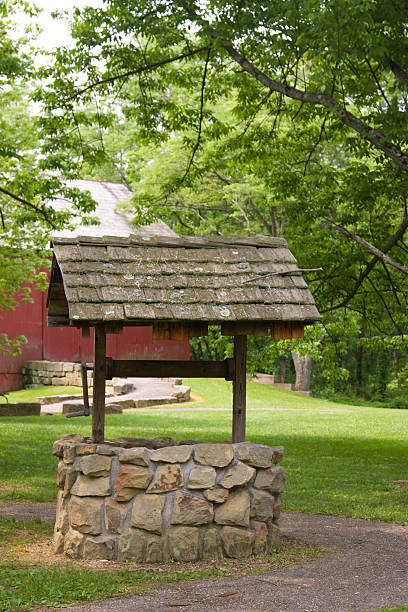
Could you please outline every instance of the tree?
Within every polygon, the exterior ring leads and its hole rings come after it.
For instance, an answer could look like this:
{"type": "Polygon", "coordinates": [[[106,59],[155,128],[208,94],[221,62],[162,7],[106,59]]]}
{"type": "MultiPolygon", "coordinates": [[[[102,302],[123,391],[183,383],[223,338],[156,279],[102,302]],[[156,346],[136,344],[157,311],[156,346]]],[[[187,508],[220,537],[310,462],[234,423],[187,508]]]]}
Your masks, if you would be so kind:
{"type": "MultiPolygon", "coordinates": [[[[0,220],[0,311],[16,308],[20,300],[29,302],[31,287],[45,288],[47,277],[44,270],[50,266],[50,256],[48,248],[50,230],[65,227],[71,222],[71,217],[77,215],[83,216],[95,207],[91,198],[66,184],[64,180],[78,176],[78,160],[67,159],[58,146],[51,146],[41,131],[38,121],[30,104],[29,83],[33,81],[35,74],[29,52],[27,37],[20,39],[10,36],[16,11],[24,10],[34,18],[36,13],[26,3],[15,0],[0,3],[0,108],[0,220]],[[57,197],[65,197],[70,204],[71,211],[57,211],[51,201],[57,197]]],[[[15,339],[9,338],[4,333],[0,333],[0,351],[15,353],[25,339],[21,336],[15,339]]]]}
{"type": "Polygon", "coordinates": [[[54,83],[44,96],[50,113],[43,123],[56,138],[63,138],[75,126],[94,124],[106,129],[114,120],[120,100],[119,119],[132,119],[137,126],[137,143],[163,144],[176,132],[182,133],[182,143],[189,151],[184,167],[167,182],[167,196],[201,176],[211,160],[199,158],[204,144],[211,143],[215,153],[211,159],[215,170],[226,151],[232,163],[245,164],[284,208],[284,219],[297,221],[297,235],[286,232],[295,252],[325,265],[325,271],[316,282],[316,297],[323,310],[353,309],[384,334],[404,332],[407,322],[402,312],[406,302],[407,248],[403,240],[408,224],[405,198],[408,168],[406,111],[408,76],[408,51],[406,44],[408,10],[405,0],[390,1],[330,0],[325,3],[288,0],[264,4],[234,0],[213,0],[203,3],[180,0],[142,0],[136,4],[107,0],[102,8],[77,11],[72,32],[77,42],[74,50],[60,49],[54,66],[46,74],[54,74],[54,83]],[[228,117],[217,114],[217,106],[232,98],[235,102],[228,117]],[[83,111],[88,103],[99,107],[92,118],[83,111]],[[64,113],[57,123],[52,114],[58,106],[64,113]]]}

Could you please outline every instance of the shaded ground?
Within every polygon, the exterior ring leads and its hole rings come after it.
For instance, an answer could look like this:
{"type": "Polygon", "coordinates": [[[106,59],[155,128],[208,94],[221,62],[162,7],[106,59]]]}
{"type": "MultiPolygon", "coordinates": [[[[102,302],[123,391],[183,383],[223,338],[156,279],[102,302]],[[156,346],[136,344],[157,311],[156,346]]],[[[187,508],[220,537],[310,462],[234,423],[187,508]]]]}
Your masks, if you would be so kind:
{"type": "MultiPolygon", "coordinates": [[[[408,605],[408,527],[390,524],[338,517],[286,512],[281,521],[282,533],[316,547],[327,548],[327,554],[314,561],[281,570],[259,574],[182,583],[123,599],[112,599],[65,608],[71,612],[127,612],[132,609],[141,612],[179,608],[188,608],[197,612],[225,610],[237,612],[251,610],[290,612],[354,612],[408,605]]],[[[52,521],[55,514],[55,504],[35,504],[1,503],[0,508],[0,518],[32,519],[36,516],[45,521],[52,521]]]]}

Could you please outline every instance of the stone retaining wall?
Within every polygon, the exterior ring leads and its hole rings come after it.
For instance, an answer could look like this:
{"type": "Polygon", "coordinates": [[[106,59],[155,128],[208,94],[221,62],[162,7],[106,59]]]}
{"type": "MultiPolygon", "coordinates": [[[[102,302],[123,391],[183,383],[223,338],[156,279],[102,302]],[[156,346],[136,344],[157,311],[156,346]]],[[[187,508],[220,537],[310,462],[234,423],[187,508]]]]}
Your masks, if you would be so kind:
{"type": "Polygon", "coordinates": [[[0,403],[0,417],[9,416],[21,417],[22,416],[36,416],[40,415],[41,411],[41,404],[37,402],[21,402],[17,403],[0,403]]]}
{"type": "MultiPolygon", "coordinates": [[[[35,388],[39,386],[55,385],[56,386],[75,386],[82,387],[81,368],[80,363],[64,362],[38,361],[26,361],[22,370],[23,378],[23,383],[25,388],[35,388]]],[[[87,372],[88,378],[88,385],[92,387],[93,381],[93,372],[87,372]]]]}
{"type": "Polygon", "coordinates": [[[272,447],[246,442],[236,444],[187,441],[178,443],[169,438],[157,438],[153,440],[123,438],[97,445],[78,434],[68,434],[54,442],[53,454],[60,458],[57,470],[58,499],[54,538],[54,551],[76,558],[132,560],[138,562],[158,562],[167,560],[190,561],[228,557],[238,558],[267,553],[276,547],[279,541],[278,523],[282,493],[285,485],[285,469],[277,465],[283,456],[283,446],[272,447]]]}

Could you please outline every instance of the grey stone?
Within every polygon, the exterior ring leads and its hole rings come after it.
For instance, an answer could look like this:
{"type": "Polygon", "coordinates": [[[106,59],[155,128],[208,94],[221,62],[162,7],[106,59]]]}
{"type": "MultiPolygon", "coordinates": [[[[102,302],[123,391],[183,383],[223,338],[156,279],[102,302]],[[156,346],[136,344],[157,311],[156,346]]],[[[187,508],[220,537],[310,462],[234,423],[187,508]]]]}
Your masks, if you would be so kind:
{"type": "Polygon", "coordinates": [[[125,463],[144,466],[148,466],[148,455],[146,449],[142,447],[137,448],[125,449],[119,453],[119,460],[121,463],[125,463]]]}
{"type": "Polygon", "coordinates": [[[187,488],[192,489],[205,489],[213,487],[215,483],[216,477],[216,472],[214,468],[209,466],[196,466],[191,469],[187,484],[187,488]]]}
{"type": "Polygon", "coordinates": [[[251,492],[251,505],[250,516],[260,521],[268,521],[273,519],[274,510],[273,509],[274,501],[274,497],[269,493],[265,491],[252,489],[251,492]]]}
{"type": "Polygon", "coordinates": [[[69,529],[68,501],[66,500],[62,491],[58,491],[56,513],[55,530],[60,532],[65,535],[69,529]]]}
{"type": "Polygon", "coordinates": [[[199,554],[199,528],[193,527],[178,526],[169,529],[167,533],[169,554],[171,558],[175,559],[177,561],[197,561],[199,554]]]}
{"type": "Polygon", "coordinates": [[[264,470],[259,470],[256,477],[254,485],[255,488],[268,490],[269,492],[278,494],[283,492],[285,487],[286,478],[286,474],[284,468],[279,466],[280,467],[274,467],[264,470]]]}
{"type": "Polygon", "coordinates": [[[76,462],[75,467],[85,475],[93,477],[106,476],[110,474],[110,471],[112,462],[112,458],[107,456],[95,454],[91,455],[80,457],[78,461],[76,462]]]}
{"type": "Polygon", "coordinates": [[[226,555],[233,558],[241,558],[250,557],[252,550],[252,543],[254,539],[254,534],[246,530],[227,526],[222,528],[220,533],[226,555]]]}
{"type": "Polygon", "coordinates": [[[157,467],[154,477],[152,482],[147,490],[147,493],[159,493],[166,492],[178,489],[182,487],[184,483],[184,478],[179,464],[164,464],[157,467]]]}
{"type": "Polygon", "coordinates": [[[229,469],[219,483],[222,487],[229,489],[236,486],[242,486],[248,484],[256,474],[256,470],[254,468],[250,467],[243,463],[238,462],[238,463],[229,469]]]}
{"type": "Polygon", "coordinates": [[[235,445],[235,450],[236,458],[255,467],[262,468],[268,468],[272,466],[274,453],[273,448],[269,446],[257,444],[249,442],[245,442],[235,445]]]}
{"type": "Polygon", "coordinates": [[[219,443],[203,443],[201,444],[197,444],[194,448],[194,456],[196,461],[201,464],[214,466],[217,467],[225,467],[232,461],[234,454],[231,444],[219,443]]]}
{"type": "Polygon", "coordinates": [[[82,497],[89,496],[109,496],[111,492],[110,483],[109,477],[105,477],[91,478],[86,476],[80,473],[71,489],[71,493],[78,496],[82,497]]]}
{"type": "Polygon", "coordinates": [[[116,558],[116,538],[109,536],[103,536],[91,537],[87,536],[85,540],[83,550],[83,558],[97,560],[95,559],[112,560],[116,558]]]}
{"type": "Polygon", "coordinates": [[[65,536],[64,545],[64,553],[68,556],[74,558],[81,558],[82,556],[83,546],[85,538],[85,535],[71,529],[70,529],[65,536]]]}
{"type": "Polygon", "coordinates": [[[96,452],[97,454],[102,455],[112,456],[115,455],[115,452],[109,445],[105,444],[100,444],[102,445],[97,445],[96,452]]]}
{"type": "Polygon", "coordinates": [[[145,542],[145,562],[150,563],[154,563],[163,561],[163,552],[162,541],[160,536],[156,536],[152,534],[147,534],[144,536],[145,542]]]}
{"type": "Polygon", "coordinates": [[[141,494],[136,496],[133,504],[131,520],[131,526],[158,533],[162,533],[162,513],[165,502],[165,497],[160,495],[149,495],[141,494]]]}
{"type": "Polygon", "coordinates": [[[238,491],[231,493],[226,502],[216,507],[215,512],[215,522],[219,524],[228,525],[237,525],[246,527],[249,525],[250,513],[250,505],[248,493],[244,490],[238,490],[238,491]]]}
{"type": "Polygon", "coordinates": [[[202,559],[207,560],[221,560],[223,557],[223,553],[221,541],[220,537],[216,528],[214,527],[210,527],[204,531],[202,542],[202,559]]]}
{"type": "Polygon", "coordinates": [[[171,524],[200,525],[208,523],[213,520],[213,509],[212,504],[205,500],[183,492],[177,491],[175,497],[172,515],[171,518],[171,524]]]}
{"type": "Polygon", "coordinates": [[[129,560],[137,562],[144,562],[144,553],[145,543],[142,531],[130,529],[119,537],[118,546],[118,561],[129,560]]]}
{"type": "Polygon", "coordinates": [[[63,533],[59,531],[55,531],[54,533],[52,550],[54,554],[62,554],[64,551],[64,544],[65,540],[64,535],[63,533]]]}
{"type": "Polygon", "coordinates": [[[268,525],[268,551],[270,551],[278,549],[280,541],[280,534],[279,527],[275,524],[271,523],[269,524],[268,525]]]}
{"type": "Polygon", "coordinates": [[[170,463],[183,463],[188,461],[191,457],[192,449],[190,446],[185,445],[183,446],[176,446],[164,447],[153,451],[150,458],[153,461],[160,461],[170,463]]]}
{"type": "Polygon", "coordinates": [[[95,499],[91,497],[79,497],[72,495],[69,504],[69,510],[70,526],[75,530],[87,534],[98,535],[102,533],[103,524],[102,520],[103,518],[102,505],[103,503],[101,499],[95,499]]]}

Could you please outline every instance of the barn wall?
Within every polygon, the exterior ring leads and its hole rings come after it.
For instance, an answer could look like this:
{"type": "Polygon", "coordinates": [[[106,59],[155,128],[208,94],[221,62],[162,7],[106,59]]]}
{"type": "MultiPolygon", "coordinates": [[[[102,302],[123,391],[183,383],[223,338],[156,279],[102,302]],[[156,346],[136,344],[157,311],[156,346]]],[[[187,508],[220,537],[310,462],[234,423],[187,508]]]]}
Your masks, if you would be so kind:
{"type": "MultiPolygon", "coordinates": [[[[82,338],[79,330],[71,327],[49,328],[46,321],[46,301],[47,293],[37,290],[33,290],[32,295],[34,302],[29,304],[21,304],[13,311],[5,311],[0,313],[0,332],[7,333],[10,338],[21,334],[25,335],[29,342],[23,346],[22,353],[15,357],[8,355],[0,355],[0,392],[20,389],[23,385],[21,372],[24,362],[30,360],[69,361],[77,362],[84,361],[93,362],[93,329],[89,339],[82,338]]],[[[189,343],[185,341],[153,341],[151,327],[126,327],[121,334],[111,334],[107,336],[107,355],[115,359],[189,359],[189,343]]]]}

